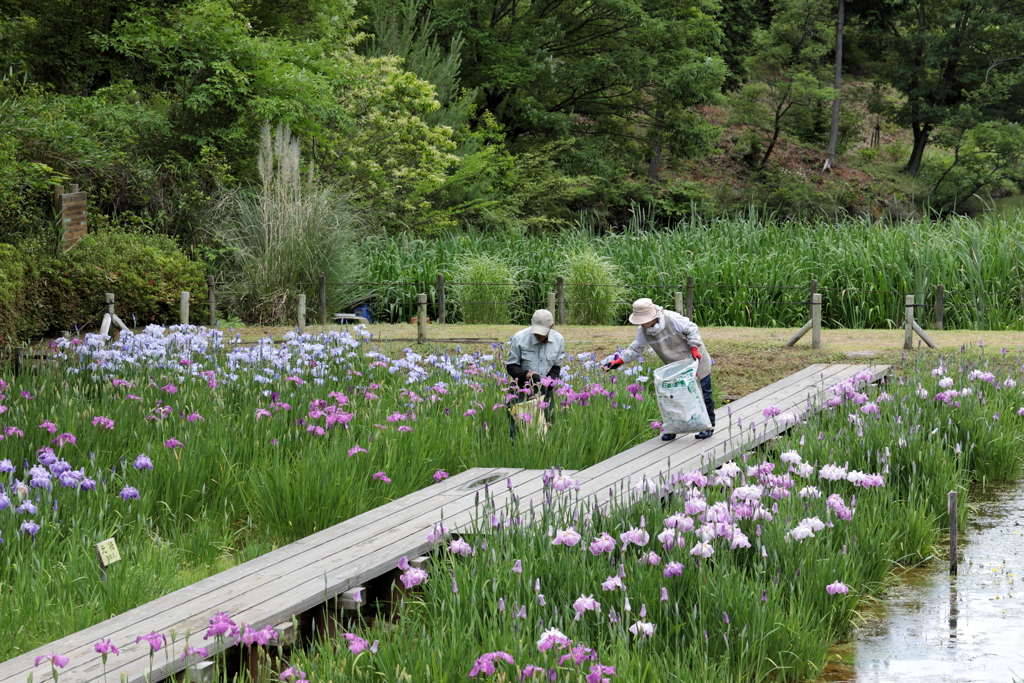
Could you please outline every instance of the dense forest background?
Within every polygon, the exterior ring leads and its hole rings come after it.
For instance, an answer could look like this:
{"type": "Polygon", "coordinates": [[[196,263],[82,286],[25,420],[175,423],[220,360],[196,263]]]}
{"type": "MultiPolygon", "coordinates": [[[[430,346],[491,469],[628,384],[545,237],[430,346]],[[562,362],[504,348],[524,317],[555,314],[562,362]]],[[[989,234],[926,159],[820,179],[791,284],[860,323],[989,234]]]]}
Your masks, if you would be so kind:
{"type": "Polygon", "coordinates": [[[457,232],[532,236],[575,225],[601,234],[633,221],[640,210],[652,226],[756,210],[779,218],[896,217],[943,215],[977,207],[991,197],[1021,192],[1024,173],[1024,1],[1008,0],[302,0],[0,0],[0,254],[23,262],[0,267],[0,308],[4,307],[3,282],[30,281],[70,291],[86,277],[110,281],[109,253],[132,254],[136,262],[187,257],[164,287],[172,293],[211,272],[274,289],[275,283],[307,281],[324,272],[353,280],[352,244],[404,234],[427,239],[457,232]],[[75,183],[89,194],[90,234],[107,236],[106,245],[60,255],[61,230],[52,207],[53,187],[75,183]],[[64,259],[41,274],[43,257],[64,259]]]}

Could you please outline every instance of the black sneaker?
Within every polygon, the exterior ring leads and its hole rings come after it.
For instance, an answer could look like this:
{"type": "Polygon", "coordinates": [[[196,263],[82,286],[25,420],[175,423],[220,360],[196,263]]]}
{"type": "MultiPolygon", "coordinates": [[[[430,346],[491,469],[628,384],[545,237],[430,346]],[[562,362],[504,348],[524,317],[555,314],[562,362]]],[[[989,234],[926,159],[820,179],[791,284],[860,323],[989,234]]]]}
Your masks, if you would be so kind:
{"type": "Polygon", "coordinates": [[[676,438],[676,434],[672,433],[666,433],[661,435],[661,439],[664,441],[670,441],[675,439],[676,438]]]}
{"type": "Polygon", "coordinates": [[[709,438],[713,433],[715,429],[710,429],[699,432],[695,435],[695,439],[701,440],[709,438]]]}

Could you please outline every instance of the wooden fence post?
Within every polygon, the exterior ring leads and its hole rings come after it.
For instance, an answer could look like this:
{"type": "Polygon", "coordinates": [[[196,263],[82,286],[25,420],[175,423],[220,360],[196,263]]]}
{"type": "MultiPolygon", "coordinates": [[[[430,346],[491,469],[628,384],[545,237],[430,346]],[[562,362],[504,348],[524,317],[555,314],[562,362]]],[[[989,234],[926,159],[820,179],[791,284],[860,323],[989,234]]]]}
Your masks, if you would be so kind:
{"type": "Polygon", "coordinates": [[[681,315],[684,315],[683,298],[682,292],[674,292],[674,301],[675,311],[681,315]]]}
{"type": "Polygon", "coordinates": [[[298,294],[297,316],[298,320],[297,321],[298,333],[303,334],[306,320],[306,294],[298,294]]]}
{"type": "Polygon", "coordinates": [[[817,279],[812,278],[809,283],[809,295],[808,302],[809,308],[813,306],[814,296],[817,292],[818,287],[818,283],[817,279]]]}
{"type": "Polygon", "coordinates": [[[437,294],[438,324],[446,324],[445,299],[445,279],[443,273],[438,273],[437,280],[437,294]]]}
{"type": "Polygon", "coordinates": [[[105,293],[105,300],[106,310],[101,321],[100,334],[104,335],[108,334],[115,314],[114,309],[115,295],[112,293],[105,293]]]}
{"type": "Polygon", "coordinates": [[[940,283],[936,288],[935,313],[935,321],[936,329],[940,331],[944,329],[944,286],[940,283]]]}
{"type": "Polygon", "coordinates": [[[557,307],[557,316],[558,324],[564,326],[566,318],[566,305],[564,291],[564,278],[559,275],[556,279],[557,307]]]}
{"type": "Polygon", "coordinates": [[[812,336],[812,349],[820,349],[821,343],[821,311],[822,295],[815,292],[812,296],[811,310],[812,336]]]}
{"type": "Polygon", "coordinates": [[[958,561],[957,557],[958,551],[958,494],[955,490],[948,493],[948,511],[950,527],[950,556],[949,573],[955,576],[958,572],[958,561]]]}
{"type": "Polygon", "coordinates": [[[326,327],[328,318],[327,317],[327,304],[326,281],[326,276],[320,275],[318,285],[319,307],[321,326],[326,327]]]}
{"type": "Polygon", "coordinates": [[[215,279],[213,275],[209,275],[207,280],[208,282],[208,293],[209,315],[209,325],[211,328],[216,327],[217,323],[216,306],[216,290],[215,279]]]}
{"type": "Polygon", "coordinates": [[[185,326],[189,325],[189,309],[190,293],[186,291],[182,291],[180,294],[180,324],[185,326]]]}
{"type": "Polygon", "coordinates": [[[417,317],[417,341],[421,344],[426,343],[427,339],[427,295],[424,293],[420,293],[417,296],[418,319],[417,317]]]}
{"type": "Polygon", "coordinates": [[[553,314],[556,309],[556,292],[547,292],[547,310],[553,314]]]}
{"type": "Polygon", "coordinates": [[[693,316],[693,298],[694,280],[692,276],[688,276],[687,279],[686,291],[685,316],[692,320],[693,316]]]}
{"type": "Polygon", "coordinates": [[[904,350],[912,350],[914,315],[914,295],[905,295],[905,329],[904,350]]]}

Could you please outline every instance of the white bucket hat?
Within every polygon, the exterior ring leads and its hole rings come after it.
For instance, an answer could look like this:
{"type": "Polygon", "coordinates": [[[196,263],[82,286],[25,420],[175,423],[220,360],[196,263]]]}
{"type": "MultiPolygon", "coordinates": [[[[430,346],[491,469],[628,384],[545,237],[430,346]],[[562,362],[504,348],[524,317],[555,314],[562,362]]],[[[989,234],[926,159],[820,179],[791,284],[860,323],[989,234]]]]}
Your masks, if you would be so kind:
{"type": "Polygon", "coordinates": [[[532,333],[538,335],[543,336],[547,335],[554,324],[554,318],[552,313],[545,309],[539,309],[533,314],[531,323],[532,325],[532,333]]]}
{"type": "Polygon", "coordinates": [[[628,319],[630,323],[639,325],[650,322],[658,317],[663,308],[654,304],[651,298],[642,298],[635,301],[632,306],[632,313],[628,319]]]}

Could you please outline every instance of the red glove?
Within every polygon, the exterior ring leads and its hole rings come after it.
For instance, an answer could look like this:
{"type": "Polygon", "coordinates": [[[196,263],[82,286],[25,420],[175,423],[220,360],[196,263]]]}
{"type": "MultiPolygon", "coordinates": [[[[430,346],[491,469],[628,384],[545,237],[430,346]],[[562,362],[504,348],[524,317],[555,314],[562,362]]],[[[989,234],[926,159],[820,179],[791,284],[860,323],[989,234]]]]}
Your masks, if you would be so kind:
{"type": "Polygon", "coordinates": [[[701,355],[697,347],[691,347],[691,351],[693,359],[693,360],[698,361],[702,360],[701,359],[701,355]]]}
{"type": "Polygon", "coordinates": [[[624,360],[621,358],[616,358],[611,361],[604,366],[604,369],[606,372],[619,367],[624,364],[624,360]]]}

